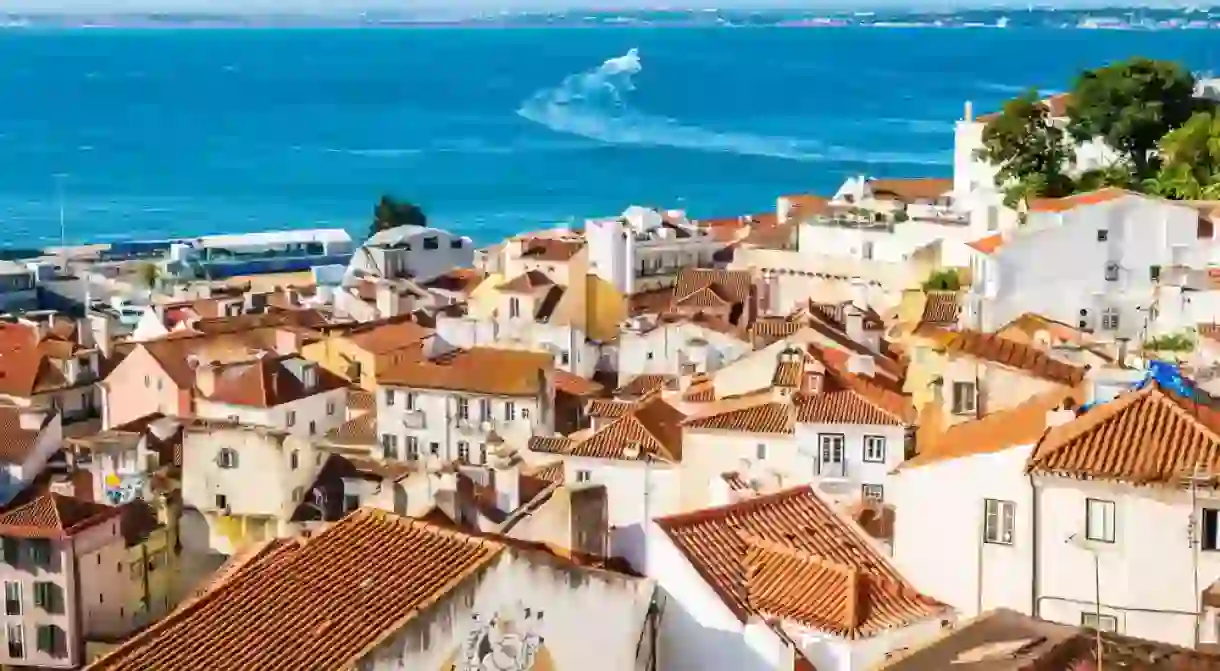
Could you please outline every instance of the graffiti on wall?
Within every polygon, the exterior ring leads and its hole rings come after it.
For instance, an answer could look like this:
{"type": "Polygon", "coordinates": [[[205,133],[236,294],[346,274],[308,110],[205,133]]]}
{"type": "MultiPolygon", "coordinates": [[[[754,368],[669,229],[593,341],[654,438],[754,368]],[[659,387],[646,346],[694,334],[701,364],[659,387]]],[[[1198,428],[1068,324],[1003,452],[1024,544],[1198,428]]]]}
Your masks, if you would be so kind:
{"type": "Polygon", "coordinates": [[[104,483],[105,494],[107,501],[113,505],[122,505],[142,496],[147,480],[143,474],[116,474],[112,473],[105,476],[104,483]]]}
{"type": "Polygon", "coordinates": [[[544,622],[544,611],[520,605],[487,615],[479,614],[472,616],[471,627],[461,646],[448,664],[442,666],[442,671],[554,671],[554,665],[541,633],[544,622]]]}

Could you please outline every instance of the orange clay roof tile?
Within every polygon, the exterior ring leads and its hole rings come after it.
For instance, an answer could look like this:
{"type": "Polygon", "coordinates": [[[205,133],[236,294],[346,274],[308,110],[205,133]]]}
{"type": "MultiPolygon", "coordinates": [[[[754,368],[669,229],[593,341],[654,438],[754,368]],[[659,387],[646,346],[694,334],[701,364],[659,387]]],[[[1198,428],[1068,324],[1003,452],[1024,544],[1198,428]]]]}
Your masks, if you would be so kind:
{"type": "Polygon", "coordinates": [[[673,295],[674,302],[679,302],[706,288],[714,289],[714,294],[719,298],[730,303],[744,303],[748,299],[753,287],[753,272],[746,270],[731,270],[696,268],[686,268],[679,273],[673,295]]]}
{"type": "Polygon", "coordinates": [[[370,509],[360,509],[312,537],[281,546],[242,567],[220,585],[166,617],[86,667],[92,671],[155,669],[159,671],[221,671],[331,669],[352,668],[368,651],[497,557],[505,546],[493,540],[370,509]]]}
{"type": "Polygon", "coordinates": [[[687,417],[656,394],[636,403],[630,412],[606,425],[584,440],[574,444],[566,451],[570,456],[602,459],[633,460],[655,459],[674,463],[681,461],[682,451],[682,421],[687,417]]]}
{"type": "Polygon", "coordinates": [[[789,402],[765,402],[729,409],[724,411],[687,420],[685,425],[691,429],[787,435],[794,435],[796,411],[789,402]]]}
{"type": "Polygon", "coordinates": [[[946,351],[951,355],[964,355],[1023,371],[1037,377],[1056,383],[1072,386],[1081,384],[1088,369],[1054,359],[1045,352],[1034,347],[1010,340],[995,334],[969,330],[961,330],[951,335],[945,344],[946,351]]]}
{"type": "Polygon", "coordinates": [[[993,254],[1003,246],[1004,239],[1002,234],[997,233],[968,242],[967,245],[976,250],[984,254],[993,254]]]}
{"type": "Polygon", "coordinates": [[[67,538],[119,515],[122,511],[122,507],[115,507],[53,493],[47,493],[21,506],[0,515],[0,535],[8,537],[58,539],[67,538]]]}
{"type": "Polygon", "coordinates": [[[1220,412],[1191,402],[1163,389],[1154,382],[1137,391],[1128,392],[1107,403],[1094,407],[1073,421],[1050,430],[1035,449],[1026,467],[1029,472],[1087,479],[1113,480],[1139,484],[1181,485],[1183,480],[1197,473],[1214,478],[1220,476],[1220,412]]]}
{"type": "Polygon", "coordinates": [[[1124,189],[1111,187],[1061,198],[1046,198],[1032,199],[1028,204],[1030,212],[1051,213],[1065,212],[1081,206],[1097,204],[1113,201],[1129,195],[1136,195],[1129,191],[1124,189]]]}
{"type": "Polygon", "coordinates": [[[378,371],[377,380],[380,385],[467,392],[501,396],[526,397],[548,392],[543,382],[552,376],[555,362],[550,354],[524,351],[477,347],[468,350],[455,350],[426,361],[408,360],[391,364],[378,371]]]}
{"type": "Polygon", "coordinates": [[[752,615],[779,617],[850,639],[866,638],[947,612],[947,607],[915,591],[865,537],[864,532],[836,512],[807,485],[747,499],[735,504],[658,519],[657,524],[700,575],[743,622],[752,615]]]}
{"type": "Polygon", "coordinates": [[[961,311],[960,293],[955,291],[929,291],[925,293],[926,298],[920,321],[924,323],[942,325],[956,325],[961,311]]]}
{"type": "Polygon", "coordinates": [[[678,381],[675,375],[661,374],[642,374],[633,378],[625,384],[615,390],[614,395],[619,397],[636,398],[641,397],[658,390],[676,390],[678,381]]]}

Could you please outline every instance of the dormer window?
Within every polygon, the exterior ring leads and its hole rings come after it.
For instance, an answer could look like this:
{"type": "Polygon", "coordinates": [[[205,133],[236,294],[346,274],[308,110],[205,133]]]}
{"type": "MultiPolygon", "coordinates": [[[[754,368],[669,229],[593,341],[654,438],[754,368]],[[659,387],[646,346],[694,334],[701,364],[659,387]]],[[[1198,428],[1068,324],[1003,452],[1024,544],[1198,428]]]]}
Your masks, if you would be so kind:
{"type": "Polygon", "coordinates": [[[315,389],[318,383],[317,370],[317,366],[316,365],[308,365],[303,369],[302,380],[306,389],[311,390],[315,389]]]}

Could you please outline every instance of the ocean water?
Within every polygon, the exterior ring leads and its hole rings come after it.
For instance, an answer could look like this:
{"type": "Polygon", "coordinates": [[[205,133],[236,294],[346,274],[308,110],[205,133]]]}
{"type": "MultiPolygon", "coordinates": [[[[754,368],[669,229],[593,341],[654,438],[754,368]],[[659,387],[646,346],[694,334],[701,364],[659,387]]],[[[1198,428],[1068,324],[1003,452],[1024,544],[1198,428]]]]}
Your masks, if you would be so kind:
{"type": "Polygon", "coordinates": [[[1208,31],[1127,32],[1038,29],[845,29],[602,28],[594,29],[152,30],[0,31],[0,245],[52,244],[59,240],[57,182],[63,186],[68,241],[105,241],[307,226],[342,226],[362,235],[378,195],[386,191],[420,204],[435,222],[486,243],[520,230],[618,213],[631,203],[683,208],[694,216],[715,217],[770,210],[781,193],[833,190],[846,176],[947,176],[951,173],[952,127],[967,99],[983,112],[1031,85],[1050,91],[1067,89],[1078,70],[1134,55],[1181,60],[1198,72],[1214,67],[1215,33],[1208,31]]]}

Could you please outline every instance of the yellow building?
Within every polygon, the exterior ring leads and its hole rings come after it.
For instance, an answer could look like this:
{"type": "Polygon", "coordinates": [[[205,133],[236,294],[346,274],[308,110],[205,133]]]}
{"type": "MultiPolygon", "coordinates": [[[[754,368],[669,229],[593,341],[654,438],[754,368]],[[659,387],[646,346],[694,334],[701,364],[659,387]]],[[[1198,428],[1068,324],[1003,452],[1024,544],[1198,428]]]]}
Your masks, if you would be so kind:
{"type": "Polygon", "coordinates": [[[378,369],[409,358],[417,358],[422,355],[425,340],[434,332],[404,317],[386,321],[362,325],[346,331],[334,332],[322,339],[304,346],[301,351],[302,356],[370,391],[376,390],[376,373],[378,369]]]}
{"type": "Polygon", "coordinates": [[[132,629],[139,629],[162,618],[173,610],[181,596],[178,586],[180,549],[177,536],[178,528],[176,506],[159,502],[156,508],[142,500],[137,499],[125,505],[121,528],[127,544],[125,563],[128,568],[125,572],[130,582],[127,611],[130,615],[132,629]]]}

